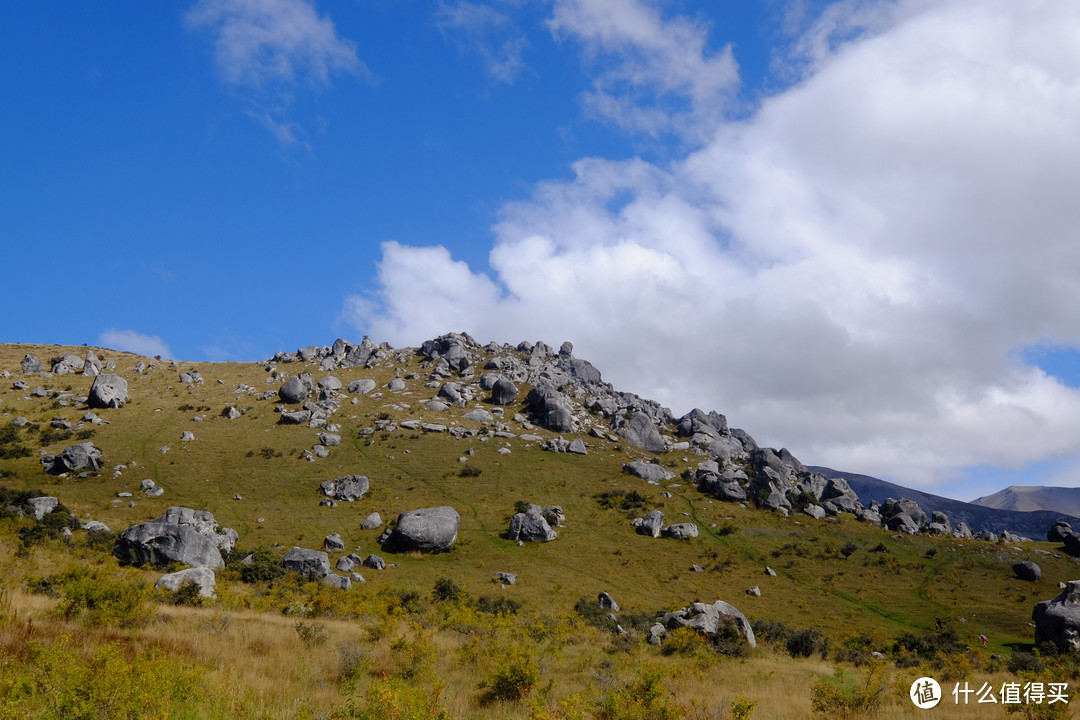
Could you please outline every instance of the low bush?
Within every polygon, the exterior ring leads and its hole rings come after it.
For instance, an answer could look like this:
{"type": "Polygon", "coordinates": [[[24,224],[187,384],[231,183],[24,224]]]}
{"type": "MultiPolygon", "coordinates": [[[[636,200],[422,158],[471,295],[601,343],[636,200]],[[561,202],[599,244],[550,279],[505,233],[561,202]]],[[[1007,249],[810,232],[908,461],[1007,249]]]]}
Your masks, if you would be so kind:
{"type": "Polygon", "coordinates": [[[499,701],[520,701],[526,698],[539,680],[539,669],[535,658],[530,654],[522,652],[513,655],[500,664],[491,678],[481,683],[480,689],[484,690],[481,702],[488,703],[499,701]]]}
{"type": "Polygon", "coordinates": [[[861,683],[844,672],[843,668],[838,667],[832,679],[823,679],[814,683],[811,692],[811,704],[813,711],[831,717],[841,718],[874,714],[880,707],[884,698],[886,682],[883,662],[878,661],[871,665],[864,679],[861,683]]]}

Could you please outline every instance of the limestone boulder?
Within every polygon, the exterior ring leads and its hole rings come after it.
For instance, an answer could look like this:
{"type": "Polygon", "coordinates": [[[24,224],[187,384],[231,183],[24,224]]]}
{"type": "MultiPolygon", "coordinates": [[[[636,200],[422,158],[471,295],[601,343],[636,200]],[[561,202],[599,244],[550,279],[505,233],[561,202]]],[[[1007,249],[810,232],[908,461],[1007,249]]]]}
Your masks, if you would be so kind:
{"type": "Polygon", "coordinates": [[[1064,590],[1053,599],[1038,603],[1033,610],[1032,617],[1035,627],[1035,645],[1045,642],[1053,642],[1060,651],[1074,653],[1080,651],[1080,580],[1067,582],[1064,590]]]}
{"type": "Polygon", "coordinates": [[[206,598],[213,598],[216,581],[216,577],[214,571],[207,567],[194,567],[161,576],[155,584],[155,589],[163,589],[173,593],[179,590],[182,584],[187,581],[194,582],[199,588],[199,596],[206,598]]]}
{"type": "Polygon", "coordinates": [[[50,474],[57,475],[68,472],[73,472],[85,469],[99,470],[99,461],[102,456],[102,451],[91,442],[85,442],[67,448],[57,456],[46,456],[42,458],[42,464],[45,471],[50,474]]]}
{"type": "Polygon", "coordinates": [[[131,526],[118,536],[113,552],[121,561],[133,564],[149,564],[159,568],[174,563],[196,567],[219,567],[225,565],[221,554],[231,552],[237,540],[236,532],[227,528],[220,528],[210,512],[182,507],[170,507],[164,515],[152,521],[131,526]]]}
{"type": "Polygon", "coordinates": [[[287,570],[298,573],[311,579],[322,579],[331,573],[329,558],[326,552],[302,548],[294,546],[284,557],[284,564],[287,570]]]}
{"type": "Polygon", "coordinates": [[[539,506],[532,504],[527,512],[514,514],[510,522],[508,532],[508,538],[514,541],[537,542],[550,542],[558,537],[558,532],[552,529],[539,506]]]}
{"type": "Polygon", "coordinates": [[[280,388],[278,393],[282,402],[288,404],[297,404],[301,403],[306,399],[309,392],[309,387],[298,377],[294,376],[285,381],[280,388]]]}
{"type": "Polygon", "coordinates": [[[689,607],[666,614],[661,620],[666,629],[672,630],[678,627],[691,627],[704,634],[715,635],[726,627],[732,627],[748,644],[752,648],[756,647],[756,638],[748,620],[737,608],[721,599],[712,604],[695,603],[689,607]]]}
{"type": "Polygon", "coordinates": [[[449,506],[434,507],[412,510],[399,514],[396,525],[385,541],[384,548],[392,551],[405,552],[409,551],[436,552],[449,550],[457,539],[460,517],[457,511],[449,506]]]}
{"type": "Polygon", "coordinates": [[[630,444],[654,453],[662,453],[666,451],[666,445],[656,425],[650,417],[645,412],[636,412],[627,423],[618,430],[619,435],[630,444]]]}
{"type": "Polygon", "coordinates": [[[1012,565],[1013,571],[1019,579],[1030,582],[1036,582],[1042,578],[1042,571],[1038,564],[1032,561],[1023,561],[1012,565]]]}
{"type": "Polygon", "coordinates": [[[370,488],[370,482],[367,477],[358,475],[349,475],[334,478],[321,483],[320,490],[326,496],[336,500],[352,502],[363,498],[370,488]]]}

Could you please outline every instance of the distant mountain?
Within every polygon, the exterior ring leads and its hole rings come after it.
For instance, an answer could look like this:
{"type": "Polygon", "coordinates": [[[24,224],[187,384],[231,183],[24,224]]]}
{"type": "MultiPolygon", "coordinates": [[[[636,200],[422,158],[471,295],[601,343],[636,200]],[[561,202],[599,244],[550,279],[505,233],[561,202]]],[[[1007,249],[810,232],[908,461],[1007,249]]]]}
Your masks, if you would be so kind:
{"type": "Polygon", "coordinates": [[[1044,510],[1060,512],[1080,517],[1080,488],[1032,486],[1011,486],[999,492],[973,500],[972,504],[990,508],[1028,512],[1044,510]]]}
{"type": "MultiPolygon", "coordinates": [[[[944,512],[954,525],[959,522],[965,522],[973,533],[986,530],[998,535],[1004,530],[1036,540],[1045,540],[1047,531],[1056,521],[1063,520],[1076,528],[1080,528],[1080,489],[1056,488],[1030,488],[1031,490],[1067,490],[1075,493],[1069,503],[1064,503],[1055,510],[1040,509],[1024,510],[992,506],[981,502],[969,503],[926,493],[862,474],[844,472],[820,466],[807,466],[810,471],[822,473],[828,477],[843,477],[858,496],[860,501],[867,506],[873,501],[883,502],[888,498],[899,499],[905,497],[914,501],[929,515],[934,511],[944,512]]],[[[1010,489],[979,500],[989,500],[1006,494],[1011,490],[1028,490],[1029,488],[1008,488],[1010,489]]]]}

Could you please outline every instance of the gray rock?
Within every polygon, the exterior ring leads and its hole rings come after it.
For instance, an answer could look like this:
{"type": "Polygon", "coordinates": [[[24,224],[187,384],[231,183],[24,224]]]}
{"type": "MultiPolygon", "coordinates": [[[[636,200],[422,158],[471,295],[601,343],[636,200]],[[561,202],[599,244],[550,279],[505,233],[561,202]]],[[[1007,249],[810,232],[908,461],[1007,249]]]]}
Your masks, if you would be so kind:
{"type": "Polygon", "coordinates": [[[656,425],[650,417],[644,412],[636,412],[627,423],[618,430],[619,435],[630,444],[654,453],[662,453],[666,451],[666,445],[656,425]]]}
{"type": "Polygon", "coordinates": [[[824,508],[818,505],[812,504],[803,509],[803,513],[820,520],[826,516],[826,512],[824,508]]]}
{"type": "Polygon", "coordinates": [[[1023,561],[1013,565],[1012,568],[1017,577],[1028,582],[1036,582],[1042,578],[1042,572],[1040,567],[1032,561],[1023,561]]]}
{"type": "Polygon", "coordinates": [[[772,577],[776,577],[777,575],[776,571],[767,565],[765,569],[765,574],[772,577]]]}
{"type": "Polygon", "coordinates": [[[760,597],[761,595],[761,591],[759,586],[755,586],[745,591],[748,595],[760,597]]]}
{"type": "Polygon", "coordinates": [[[325,432],[318,435],[321,445],[328,447],[340,446],[341,438],[339,434],[325,432]]]}
{"type": "Polygon", "coordinates": [[[386,567],[386,561],[381,557],[374,554],[370,554],[363,560],[363,565],[366,567],[377,570],[384,570],[386,567]]]}
{"type": "Polygon", "coordinates": [[[643,535],[647,535],[655,538],[659,537],[663,527],[664,519],[664,513],[658,510],[653,510],[645,516],[637,527],[637,532],[643,535]]]}
{"type": "Polygon", "coordinates": [[[323,582],[334,587],[344,591],[350,589],[352,581],[349,577],[341,576],[331,573],[323,577],[323,582]]]}
{"type": "Polygon", "coordinates": [[[122,532],[117,539],[113,552],[121,561],[136,564],[149,564],[159,567],[175,563],[192,566],[219,567],[224,565],[221,553],[231,551],[237,539],[236,531],[220,528],[211,513],[182,507],[170,507],[164,515],[152,521],[135,525],[122,532]]]}
{"type": "Polygon", "coordinates": [[[685,539],[696,538],[699,534],[698,527],[693,523],[679,523],[665,527],[661,532],[663,536],[675,539],[685,539]]]}
{"type": "Polygon", "coordinates": [[[1062,521],[1058,521],[1047,531],[1047,538],[1049,542],[1064,542],[1065,536],[1073,533],[1073,530],[1068,522],[1062,521]]]}
{"type": "Polygon", "coordinates": [[[620,612],[620,607],[611,595],[605,591],[598,594],[597,601],[602,610],[615,613],[620,612]]]}
{"type": "Polygon", "coordinates": [[[404,381],[400,378],[395,378],[388,383],[387,388],[392,391],[401,391],[405,389],[406,385],[404,381]]]}
{"type": "Polygon", "coordinates": [[[566,519],[566,516],[561,506],[552,505],[544,508],[542,512],[544,519],[548,522],[551,527],[557,527],[562,526],[566,519]]]}
{"type": "Polygon", "coordinates": [[[566,452],[582,455],[586,455],[587,451],[586,446],[583,440],[579,438],[576,438],[570,442],[566,452]]]}
{"type": "Polygon", "coordinates": [[[926,521],[926,514],[916,502],[907,498],[902,498],[898,500],[890,498],[881,506],[879,511],[882,518],[887,522],[894,516],[900,514],[906,515],[914,524],[917,528],[921,528],[926,521]]]}
{"type": "Polygon", "coordinates": [[[621,469],[625,472],[648,481],[655,482],[670,480],[676,478],[675,474],[667,470],[658,464],[647,462],[641,459],[636,459],[631,462],[623,465],[621,469]]]}
{"type": "Polygon", "coordinates": [[[191,442],[195,440],[195,437],[192,432],[188,431],[182,431],[181,442],[191,442]]]}
{"type": "Polygon", "coordinates": [[[650,627],[648,638],[648,643],[652,645],[660,645],[664,636],[666,635],[666,629],[661,623],[656,623],[650,627]]]}
{"type": "Polygon", "coordinates": [[[59,375],[80,372],[84,365],[84,360],[76,355],[72,354],[65,354],[58,359],[53,365],[51,371],[55,374],[59,375]]]}
{"type": "Polygon", "coordinates": [[[238,419],[241,415],[240,411],[236,408],[232,406],[228,406],[222,410],[221,417],[228,419],[238,419]]]}
{"type": "Polygon", "coordinates": [[[464,419],[469,420],[473,422],[491,424],[494,420],[493,415],[488,411],[481,409],[475,409],[463,415],[464,419]]]}
{"type": "Polygon", "coordinates": [[[360,525],[361,529],[368,530],[375,529],[381,527],[383,523],[380,515],[376,512],[371,512],[360,525]]]}
{"type": "Polygon", "coordinates": [[[574,431],[573,412],[570,400],[547,382],[543,381],[532,389],[528,394],[526,400],[529,408],[535,417],[537,424],[551,431],[561,433],[574,431]]]}
{"type": "Polygon", "coordinates": [[[511,519],[507,535],[510,540],[515,541],[538,542],[548,542],[558,538],[558,533],[552,529],[543,515],[540,507],[532,504],[526,513],[516,513],[511,519]]]}
{"type": "Polygon", "coordinates": [[[345,550],[345,544],[340,535],[341,534],[335,532],[329,535],[324,538],[324,550],[327,552],[337,552],[345,550]]]}
{"type": "Polygon", "coordinates": [[[40,521],[46,514],[50,514],[58,505],[58,499],[54,497],[42,496],[28,499],[27,504],[33,509],[35,520],[40,521]]]}
{"type": "Polygon", "coordinates": [[[297,404],[302,403],[306,399],[310,389],[299,377],[293,376],[284,382],[280,388],[278,393],[282,402],[288,404],[297,404]]]}
{"type": "Polygon", "coordinates": [[[204,598],[213,598],[216,581],[215,572],[207,567],[194,567],[161,576],[155,584],[155,589],[164,589],[170,592],[176,592],[186,580],[193,582],[199,587],[199,595],[204,598]]]}
{"type": "Polygon", "coordinates": [[[44,366],[39,358],[31,354],[26,354],[20,364],[23,374],[39,374],[44,372],[44,366]]]}
{"type": "Polygon", "coordinates": [[[885,525],[889,530],[902,532],[907,534],[914,535],[918,533],[920,529],[919,524],[906,514],[901,512],[893,515],[885,521],[885,525]]]}
{"type": "Polygon", "coordinates": [[[370,392],[376,388],[376,384],[374,380],[368,379],[358,379],[350,382],[348,386],[347,385],[348,392],[357,395],[363,395],[370,392]]]}
{"type": "Polygon", "coordinates": [[[279,422],[284,425],[297,424],[303,424],[309,421],[313,414],[308,410],[299,410],[297,411],[281,413],[279,422]]]}
{"type": "Polygon", "coordinates": [[[91,520],[82,525],[82,529],[88,533],[97,532],[102,532],[111,533],[111,529],[103,523],[95,520],[91,520]]]}
{"type": "Polygon", "coordinates": [[[338,500],[352,502],[363,498],[370,488],[370,482],[366,476],[350,475],[337,477],[323,482],[320,486],[321,492],[328,497],[338,500]]]}
{"type": "Polygon", "coordinates": [[[506,572],[495,572],[495,580],[503,585],[515,585],[517,578],[517,574],[506,572]]]}
{"type": "Polygon", "coordinates": [[[103,367],[99,359],[93,351],[89,350],[86,355],[84,362],[82,371],[85,376],[95,376],[101,373],[103,369],[103,367]]]}
{"type": "Polygon", "coordinates": [[[456,540],[461,517],[454,508],[447,506],[430,508],[422,508],[401,513],[398,517],[396,526],[385,542],[384,548],[395,551],[407,551],[436,552],[448,550],[456,540]]]}
{"type": "Polygon", "coordinates": [[[515,403],[519,391],[516,385],[508,379],[500,377],[494,383],[491,389],[491,400],[493,404],[501,406],[507,406],[515,403]]]}
{"type": "Polygon", "coordinates": [[[1035,626],[1035,645],[1045,642],[1053,642],[1060,651],[1074,653],[1080,651],[1080,580],[1067,582],[1065,589],[1057,596],[1051,600],[1038,603],[1033,610],[1032,616],[1035,626]]]}
{"type": "Polygon", "coordinates": [[[87,402],[91,408],[120,408],[129,401],[127,381],[118,375],[110,373],[103,373],[96,376],[90,390],[87,402]]]}
{"type": "Polygon", "coordinates": [[[324,391],[335,392],[341,390],[343,384],[341,380],[335,376],[331,375],[326,375],[318,381],[318,387],[324,391]]]}
{"type": "Polygon", "coordinates": [[[90,442],[85,442],[66,448],[59,456],[46,456],[42,458],[42,465],[46,472],[54,475],[86,469],[99,470],[99,462],[103,453],[90,442]]]}
{"type": "Polygon", "coordinates": [[[362,560],[358,564],[351,555],[347,555],[339,558],[335,566],[336,569],[341,572],[351,572],[359,564],[362,564],[362,560]]]}
{"type": "Polygon", "coordinates": [[[284,557],[284,564],[287,570],[298,573],[310,579],[321,579],[332,573],[328,555],[324,552],[294,546],[284,557]]]}
{"type": "Polygon", "coordinates": [[[752,648],[756,647],[756,638],[748,620],[738,609],[720,599],[713,604],[695,603],[688,608],[666,614],[661,621],[668,630],[678,627],[691,627],[705,634],[715,635],[720,629],[731,624],[752,648]]]}

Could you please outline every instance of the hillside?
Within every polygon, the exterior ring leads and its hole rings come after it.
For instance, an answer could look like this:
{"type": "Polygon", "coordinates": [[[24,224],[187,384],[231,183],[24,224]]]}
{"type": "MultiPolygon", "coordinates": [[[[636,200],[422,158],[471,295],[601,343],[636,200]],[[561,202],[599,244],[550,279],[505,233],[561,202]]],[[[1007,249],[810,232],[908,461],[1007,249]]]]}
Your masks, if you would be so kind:
{"type": "MultiPolygon", "coordinates": [[[[77,521],[69,538],[27,516],[24,508],[3,516],[0,555],[7,565],[0,628],[19,673],[45,662],[24,647],[32,632],[59,639],[83,615],[110,638],[111,626],[88,597],[84,574],[108,582],[154,585],[161,573],[178,567],[121,566],[110,552],[115,535],[181,507],[208,511],[238,538],[203,608],[171,610],[172,595],[151,592],[176,627],[169,651],[206,670],[212,687],[229,688],[230,710],[221,717],[308,717],[293,710],[255,711],[275,701],[233,696],[232,681],[220,674],[231,644],[251,649],[236,673],[251,682],[273,676],[281,692],[320,677],[311,716],[329,717],[355,691],[371,707],[373,688],[386,673],[418,692],[434,674],[448,679],[451,717],[525,717],[562,708],[565,717],[630,717],[604,714],[592,704],[606,689],[660,667],[686,717],[717,717],[741,692],[760,704],[762,717],[807,717],[811,684],[833,672],[825,661],[867,663],[880,650],[895,667],[933,661],[936,646],[963,656],[984,677],[1002,679],[1003,663],[989,655],[1031,649],[1033,606],[1058,594],[1058,583],[1077,577],[1075,561],[1058,544],[985,542],[949,533],[935,536],[902,509],[885,518],[844,482],[804,466],[787,451],[762,448],[718,412],[693,411],[682,418],[646,399],[614,389],[569,344],[479,344],[461,333],[398,350],[366,341],[304,348],[259,363],[173,363],[92,347],[0,345],[1,490],[39,492],[56,498],[77,521]],[[744,660],[723,672],[743,680],[705,692],[689,668],[709,669],[734,653],[730,640],[701,645],[696,636],[673,632],[663,646],[647,643],[649,629],[666,612],[723,599],[745,613],[761,639],[744,660]],[[322,551],[325,537],[338,534],[344,547],[329,552],[331,565],[351,553],[385,558],[386,569],[361,568],[348,591],[296,575],[248,579],[239,560],[252,553],[280,569],[281,557],[293,546],[322,551]],[[444,553],[392,550],[380,537],[401,513],[449,505],[461,517],[455,541],[444,553]],[[493,709],[475,687],[491,680],[492,662],[521,657],[536,665],[536,688],[527,696],[540,705],[502,704],[493,709]],[[552,542],[515,542],[507,534],[515,513],[533,503],[563,511],[552,542]],[[128,398],[119,407],[87,407],[97,368],[83,369],[92,350],[102,370],[127,382],[128,398]],[[342,663],[358,642],[370,673],[329,681],[335,656],[318,660],[318,633],[333,631],[342,663]],[[102,453],[97,465],[49,474],[66,448],[87,441],[102,453]],[[365,476],[370,488],[358,500],[333,502],[320,489],[328,479],[365,476]],[[910,650],[941,618],[954,645],[924,645],[923,656],[910,650]],[[615,598],[624,635],[595,607],[601,591],[615,598]],[[424,673],[403,670],[406,654],[431,644],[424,673]],[[822,661],[783,661],[796,636],[822,661]],[[1032,583],[1015,577],[1014,563],[1036,561],[1043,576],[1032,583]],[[763,677],[787,678],[800,698],[790,703],[763,677]],[[259,660],[291,667],[293,656],[305,658],[292,679],[259,660]],[[658,538],[632,524],[655,510],[658,538]],[[79,528],[92,520],[112,528],[106,545],[101,536],[79,528]],[[43,371],[25,371],[21,364],[29,354],[42,360],[43,371]],[[49,372],[68,353],[74,372],[49,372]],[[573,698],[594,709],[565,715],[573,698]],[[380,528],[361,525],[374,512],[387,522],[380,528]],[[496,583],[496,572],[515,573],[515,584],[496,583]],[[985,653],[978,646],[978,633],[992,639],[985,653]]],[[[156,647],[167,628],[143,620],[124,630],[133,653],[156,647]]]]}
{"type": "Polygon", "coordinates": [[[1036,511],[1047,511],[1063,513],[1074,516],[1080,515],[1080,488],[1045,486],[1012,486],[988,496],[980,497],[972,501],[972,504],[990,508],[1027,512],[1036,511]]]}
{"type": "MultiPolygon", "coordinates": [[[[945,512],[954,523],[964,522],[974,532],[986,531],[996,535],[1006,532],[1038,540],[1044,539],[1048,530],[1056,522],[1063,521],[1080,528],[1080,507],[1066,501],[1058,505],[1049,503],[1037,508],[1034,503],[1021,503],[1023,507],[1010,507],[1005,503],[1000,504],[985,502],[989,498],[981,498],[969,503],[919,491],[862,474],[845,472],[823,467],[811,466],[812,470],[820,472],[829,477],[844,477],[863,502],[868,504],[873,501],[884,503],[886,499],[906,497],[916,502],[929,515],[936,511],[945,512]]],[[[1007,490],[989,497],[1010,497],[1007,490]]],[[[1062,493],[1062,499],[1067,500],[1070,493],[1062,493]]],[[[1032,496],[1042,496],[1038,492],[1032,496]]],[[[1074,489],[1059,488],[1068,491],[1074,489]]]]}

